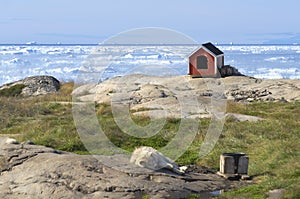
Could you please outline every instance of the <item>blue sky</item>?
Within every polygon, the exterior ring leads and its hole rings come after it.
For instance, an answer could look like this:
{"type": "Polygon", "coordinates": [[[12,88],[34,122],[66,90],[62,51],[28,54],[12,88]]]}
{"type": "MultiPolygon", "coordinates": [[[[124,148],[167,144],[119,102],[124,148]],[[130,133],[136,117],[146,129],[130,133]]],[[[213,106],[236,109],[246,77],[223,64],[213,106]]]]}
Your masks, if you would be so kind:
{"type": "Polygon", "coordinates": [[[31,41],[35,41],[39,43],[99,43],[111,36],[130,29],[146,27],[159,27],[173,29],[183,33],[191,37],[200,43],[208,41],[223,43],[259,43],[278,40],[283,42],[287,39],[300,38],[300,28],[299,24],[300,14],[300,0],[271,0],[216,0],[212,1],[192,0],[125,0],[29,0],[0,0],[0,43],[23,43],[31,41]]]}

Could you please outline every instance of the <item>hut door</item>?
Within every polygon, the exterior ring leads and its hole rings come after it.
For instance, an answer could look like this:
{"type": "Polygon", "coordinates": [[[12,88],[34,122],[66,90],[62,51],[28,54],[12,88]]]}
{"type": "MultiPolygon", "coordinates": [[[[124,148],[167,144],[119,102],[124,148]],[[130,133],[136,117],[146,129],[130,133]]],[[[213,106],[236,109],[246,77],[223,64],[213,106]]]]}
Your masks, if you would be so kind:
{"type": "Polygon", "coordinates": [[[208,60],[206,56],[202,55],[200,56],[198,56],[197,59],[197,69],[208,69],[208,60]]]}

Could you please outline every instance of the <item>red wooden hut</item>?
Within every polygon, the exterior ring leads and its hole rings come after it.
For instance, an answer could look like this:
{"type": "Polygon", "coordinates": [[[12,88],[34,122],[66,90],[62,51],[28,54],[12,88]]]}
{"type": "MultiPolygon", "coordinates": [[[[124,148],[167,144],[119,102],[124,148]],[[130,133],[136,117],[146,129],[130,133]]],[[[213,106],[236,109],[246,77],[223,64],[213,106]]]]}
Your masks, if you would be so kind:
{"type": "Polygon", "coordinates": [[[218,70],[220,68],[224,66],[224,53],[211,43],[210,42],[208,43],[202,44],[202,46],[201,46],[189,56],[189,75],[193,76],[194,77],[216,77],[220,76],[218,70]]]}

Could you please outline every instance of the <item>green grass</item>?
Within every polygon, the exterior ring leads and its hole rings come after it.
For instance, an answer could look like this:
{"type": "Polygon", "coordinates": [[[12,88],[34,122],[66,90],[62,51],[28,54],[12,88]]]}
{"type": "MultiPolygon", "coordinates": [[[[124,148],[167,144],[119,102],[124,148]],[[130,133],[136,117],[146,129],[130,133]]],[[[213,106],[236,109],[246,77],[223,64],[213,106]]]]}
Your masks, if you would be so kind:
{"type": "MultiPolygon", "coordinates": [[[[184,154],[176,162],[180,164],[197,164],[217,169],[219,168],[219,155],[224,152],[242,152],[247,153],[250,159],[249,166],[249,175],[253,176],[254,184],[237,190],[232,190],[223,194],[220,198],[266,198],[269,190],[281,188],[285,190],[283,198],[300,198],[300,102],[291,103],[273,102],[264,103],[260,102],[247,104],[228,102],[227,111],[231,112],[262,117],[264,120],[257,122],[236,122],[230,118],[226,120],[221,136],[213,150],[204,158],[200,159],[198,155],[200,147],[205,137],[210,120],[206,119],[199,120],[199,128],[196,136],[192,144],[184,154]]],[[[68,102],[72,102],[71,94],[73,87],[73,83],[64,83],[58,93],[44,96],[31,97],[9,96],[4,95],[0,96],[0,134],[4,134],[22,141],[31,140],[37,144],[43,145],[80,154],[88,154],[77,133],[72,114],[72,105],[68,102]]],[[[181,119],[168,118],[163,127],[157,134],[149,138],[138,138],[123,133],[114,120],[109,104],[96,104],[95,108],[98,121],[109,139],[117,146],[131,152],[135,147],[145,145],[158,149],[166,145],[176,135],[181,119]]],[[[133,121],[140,126],[146,126],[151,122],[147,116],[142,117],[132,116],[133,121]]]]}
{"type": "Polygon", "coordinates": [[[22,89],[26,86],[23,84],[17,84],[9,88],[5,88],[0,90],[0,96],[11,97],[19,96],[22,92],[22,89]]]}

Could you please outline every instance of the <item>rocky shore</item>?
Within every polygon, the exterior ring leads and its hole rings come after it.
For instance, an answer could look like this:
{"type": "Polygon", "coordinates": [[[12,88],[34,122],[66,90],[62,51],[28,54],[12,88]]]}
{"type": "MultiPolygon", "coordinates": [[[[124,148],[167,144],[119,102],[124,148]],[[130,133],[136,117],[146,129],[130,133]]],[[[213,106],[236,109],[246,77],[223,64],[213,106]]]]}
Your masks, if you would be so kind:
{"type": "MultiPolygon", "coordinates": [[[[28,142],[19,144],[15,142],[7,143],[7,137],[0,137],[0,198],[141,198],[146,195],[152,198],[185,198],[192,194],[199,194],[203,197],[209,197],[212,191],[236,188],[247,185],[248,181],[229,181],[217,175],[215,170],[199,166],[189,166],[188,171],[184,176],[177,175],[166,170],[154,171],[134,166],[129,163],[129,157],[124,155],[104,156],[81,155],[60,151],[28,142]],[[109,162],[114,162],[113,167],[109,162]]],[[[226,101],[231,100],[244,103],[279,101],[284,103],[289,102],[295,102],[300,100],[300,80],[264,80],[241,76],[234,76],[223,78],[192,78],[188,76],[166,77],[159,77],[139,75],[129,75],[131,76],[117,77],[97,84],[77,85],[73,92],[74,103],[94,102],[101,103],[113,103],[129,107],[134,115],[148,115],[154,118],[169,117],[202,118],[211,117],[213,111],[223,111],[235,121],[258,121],[263,118],[230,113],[226,113],[226,101]]],[[[32,77],[0,87],[0,92],[13,88],[17,85],[21,85],[19,95],[25,96],[32,96],[55,92],[59,89],[60,83],[53,77],[32,77]],[[32,89],[28,95],[24,94],[25,88],[32,89]]]]}

